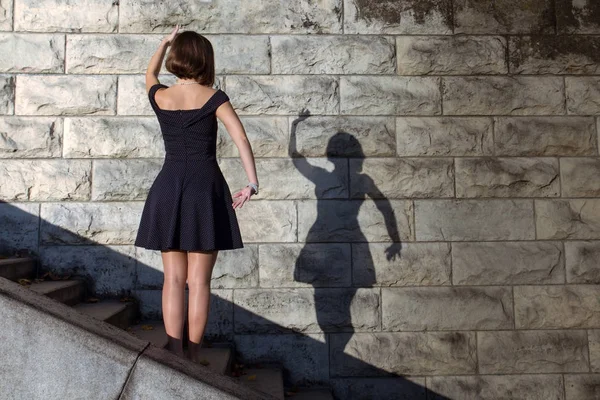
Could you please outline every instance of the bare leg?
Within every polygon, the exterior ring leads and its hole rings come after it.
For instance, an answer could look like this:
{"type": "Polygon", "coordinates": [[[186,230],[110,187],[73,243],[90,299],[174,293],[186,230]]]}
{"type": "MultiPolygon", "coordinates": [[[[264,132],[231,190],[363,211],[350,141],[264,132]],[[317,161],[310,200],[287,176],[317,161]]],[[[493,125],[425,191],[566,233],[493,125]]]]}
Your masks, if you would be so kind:
{"type": "Polygon", "coordinates": [[[179,250],[161,251],[164,269],[164,280],[162,294],[162,307],[163,319],[168,339],[167,349],[184,358],[182,336],[183,332],[185,299],[185,288],[187,276],[187,252],[179,250]]]}
{"type": "Polygon", "coordinates": [[[203,252],[200,251],[196,252],[189,251],[188,254],[188,285],[189,295],[188,306],[189,312],[188,316],[189,332],[188,350],[189,358],[193,361],[199,361],[198,353],[201,346],[208,317],[210,301],[210,286],[212,271],[218,255],[218,251],[203,252]]]}

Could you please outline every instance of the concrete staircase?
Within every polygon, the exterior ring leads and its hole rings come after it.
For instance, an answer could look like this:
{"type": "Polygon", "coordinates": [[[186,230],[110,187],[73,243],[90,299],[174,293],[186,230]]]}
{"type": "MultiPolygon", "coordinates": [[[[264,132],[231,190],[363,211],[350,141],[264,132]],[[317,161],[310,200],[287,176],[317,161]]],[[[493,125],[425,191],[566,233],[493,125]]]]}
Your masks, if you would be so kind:
{"type": "MultiPolygon", "coordinates": [[[[39,272],[38,261],[35,257],[28,256],[16,257],[0,257],[0,278],[6,278],[32,290],[69,306],[78,311],[122,329],[139,338],[150,342],[154,346],[165,349],[168,339],[162,320],[139,320],[139,307],[135,298],[109,298],[99,299],[90,295],[86,281],[82,277],[59,276],[49,271],[39,272]]],[[[315,400],[334,400],[331,391],[325,388],[285,388],[283,378],[283,369],[277,365],[257,365],[247,366],[236,362],[234,343],[209,343],[205,340],[203,344],[200,363],[214,372],[232,377],[249,387],[278,399],[315,400]]]]}

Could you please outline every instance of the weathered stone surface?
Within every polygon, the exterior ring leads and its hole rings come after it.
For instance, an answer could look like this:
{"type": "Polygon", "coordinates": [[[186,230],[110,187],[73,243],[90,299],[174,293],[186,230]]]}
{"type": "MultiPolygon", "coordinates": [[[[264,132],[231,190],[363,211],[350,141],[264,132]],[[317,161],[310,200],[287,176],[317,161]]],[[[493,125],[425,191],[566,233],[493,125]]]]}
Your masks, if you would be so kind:
{"type": "Polygon", "coordinates": [[[91,245],[87,246],[75,245],[68,245],[64,246],[40,246],[40,261],[43,268],[51,270],[59,274],[73,274],[88,277],[92,290],[99,294],[119,294],[134,289],[136,278],[136,263],[134,246],[91,245]]]}
{"type": "Polygon", "coordinates": [[[452,158],[377,158],[355,159],[349,159],[350,193],[350,198],[387,198],[426,197],[454,197],[454,164],[452,158]]]}
{"type": "Polygon", "coordinates": [[[522,1],[518,0],[482,1],[454,0],[454,33],[462,33],[475,34],[480,33],[503,34],[526,33],[555,33],[554,24],[554,4],[552,0],[536,0],[522,1]]]}
{"type": "Polygon", "coordinates": [[[0,0],[0,31],[9,31],[13,30],[13,6],[14,0],[0,0]]]}
{"type": "Polygon", "coordinates": [[[63,123],[62,119],[53,117],[11,117],[0,117],[0,158],[52,158],[61,156],[61,146],[63,139],[63,123]]]}
{"type": "Polygon", "coordinates": [[[535,203],[537,239],[600,239],[600,199],[569,199],[537,200],[536,198],[535,203]]]}
{"type": "Polygon", "coordinates": [[[389,36],[361,36],[357,35],[337,36],[293,35],[289,36],[271,36],[272,68],[272,74],[393,74],[395,70],[394,38],[389,36]]]}
{"type": "MultiPolygon", "coordinates": [[[[288,118],[283,116],[279,117],[266,116],[266,117],[257,116],[247,117],[242,116],[240,119],[252,147],[254,157],[258,158],[263,157],[287,157],[288,153],[288,141],[289,137],[288,128],[288,118]]],[[[217,144],[217,157],[239,157],[239,151],[223,123],[218,119],[217,144]]]]}
{"type": "Polygon", "coordinates": [[[456,192],[456,197],[556,197],[560,196],[559,164],[556,158],[511,158],[484,157],[480,158],[455,158],[456,192]]]}
{"type": "Polygon", "coordinates": [[[345,376],[381,376],[389,373],[415,375],[456,374],[467,374],[476,372],[476,341],[475,332],[381,332],[379,333],[346,333],[332,334],[330,347],[331,373],[332,377],[345,376]],[[345,349],[341,347],[347,343],[345,349]]]}
{"type": "Polygon", "coordinates": [[[352,278],[354,286],[404,286],[449,285],[451,273],[451,249],[449,243],[409,243],[352,243],[352,278]],[[387,260],[387,249],[391,246],[401,247],[400,253],[394,258],[387,260]]]}
{"type": "Polygon", "coordinates": [[[564,283],[565,265],[565,256],[560,242],[536,241],[529,241],[525,242],[510,242],[452,243],[452,280],[454,285],[484,285],[539,284],[557,284],[564,283]]]}
{"type": "Polygon", "coordinates": [[[15,93],[16,99],[15,110],[16,114],[35,115],[80,115],[84,114],[101,115],[115,114],[116,102],[116,78],[112,76],[67,76],[55,75],[51,76],[35,75],[19,75],[15,93]]]}
{"type": "Polygon", "coordinates": [[[527,399],[534,400],[563,400],[563,387],[561,375],[556,374],[548,375],[537,374],[522,375],[498,376],[487,375],[457,376],[436,376],[428,378],[428,387],[434,394],[430,395],[429,400],[463,399],[468,400],[489,400],[508,399],[521,396],[526,394],[527,399]]]}
{"type": "MultiPolygon", "coordinates": [[[[321,156],[338,157],[395,156],[395,129],[393,117],[368,116],[312,116],[296,123],[295,140],[292,150],[307,157],[317,157],[321,156]]],[[[290,132],[293,132],[294,117],[290,117],[290,132]]]]}
{"type": "Polygon", "coordinates": [[[43,32],[116,32],[119,18],[119,3],[100,0],[81,0],[75,1],[53,0],[20,0],[15,2],[14,13],[14,31],[43,32]]]}
{"type": "MultiPolygon", "coordinates": [[[[148,94],[146,90],[145,80],[144,76],[134,75],[123,75],[118,77],[118,96],[117,113],[120,115],[151,115],[156,120],[156,114],[151,107],[148,94]]],[[[161,83],[171,86],[176,81],[176,77],[172,75],[164,76],[160,75],[158,78],[161,83]]],[[[216,77],[217,84],[220,79],[216,77]]],[[[158,123],[155,124],[158,128],[158,123]]]]}
{"type": "Polygon", "coordinates": [[[503,37],[497,36],[396,36],[398,75],[423,75],[430,74],[434,75],[491,74],[504,74],[509,71],[505,59],[506,41],[503,37]]]}
{"type": "Polygon", "coordinates": [[[420,287],[416,288],[381,288],[382,308],[382,331],[450,330],[470,330],[509,329],[513,327],[514,319],[512,308],[512,293],[510,287],[472,287],[468,288],[440,287],[420,287]]]}
{"type": "Polygon", "coordinates": [[[573,33],[584,34],[600,34],[600,6],[597,2],[590,0],[583,1],[565,0],[557,0],[556,5],[556,14],[558,33],[565,34],[573,33]]]}
{"type": "Polygon", "coordinates": [[[0,225],[4,233],[0,242],[0,251],[4,254],[12,254],[15,249],[30,249],[33,253],[38,253],[39,221],[39,214],[40,203],[14,203],[0,202],[0,225]],[[10,232],[9,236],[5,232],[10,232]]]}
{"type": "Polygon", "coordinates": [[[114,159],[110,160],[98,160],[94,161],[92,173],[93,178],[92,185],[92,200],[145,200],[149,190],[162,167],[163,163],[162,159],[157,160],[153,159],[135,159],[123,160],[114,159]]]}
{"type": "Polygon", "coordinates": [[[399,1],[387,0],[375,2],[364,0],[344,0],[344,33],[363,33],[368,34],[373,33],[378,34],[382,33],[397,34],[452,34],[452,6],[450,0],[403,0],[399,1]]]}
{"type": "Polygon", "coordinates": [[[192,0],[185,0],[174,2],[156,2],[152,0],[121,0],[120,5],[120,32],[155,32],[170,33],[176,22],[187,29],[205,33],[342,33],[341,19],[342,7],[342,0],[327,0],[315,3],[300,1],[283,2],[276,0],[265,0],[253,3],[249,3],[239,0],[202,1],[192,0]]]}
{"type": "Polygon", "coordinates": [[[533,207],[530,200],[491,199],[487,200],[415,200],[415,220],[416,240],[438,241],[507,240],[527,240],[534,239],[534,230],[533,207]]]}
{"type": "Polygon", "coordinates": [[[412,202],[408,200],[366,200],[306,200],[298,202],[298,242],[382,242],[406,240],[413,240],[414,232],[412,221],[412,202]]]}
{"type": "Polygon", "coordinates": [[[339,108],[339,94],[338,81],[334,76],[288,75],[232,75],[227,77],[227,93],[232,98],[237,112],[242,115],[249,114],[267,114],[278,115],[299,114],[305,107],[313,114],[338,114],[339,108]]]}
{"type": "Polygon", "coordinates": [[[91,117],[84,118],[70,117],[64,119],[63,152],[63,158],[117,158],[152,157],[159,158],[165,155],[163,138],[156,118],[144,117],[139,118],[127,117],[91,117]],[[90,136],[93,136],[94,140],[90,142],[90,136]]]}
{"type": "Polygon", "coordinates": [[[563,157],[560,161],[560,177],[562,184],[562,196],[567,197],[600,197],[600,158],[596,157],[591,157],[587,158],[581,157],[563,157]]]}
{"type": "Polygon", "coordinates": [[[523,329],[600,328],[600,304],[598,300],[600,296],[600,288],[595,285],[569,285],[565,286],[514,286],[516,329],[523,329]]]}
{"type": "Polygon", "coordinates": [[[216,73],[221,74],[267,74],[271,73],[271,61],[269,45],[269,36],[265,35],[206,35],[206,38],[210,41],[214,48],[219,50],[215,54],[215,65],[216,73]]]}
{"type": "Polygon", "coordinates": [[[358,399],[363,398],[366,394],[377,400],[426,400],[426,388],[425,377],[403,376],[401,377],[384,377],[362,378],[358,377],[348,378],[334,378],[330,379],[329,384],[336,398],[343,399],[358,399]]]}
{"type": "Polygon", "coordinates": [[[568,114],[587,115],[600,115],[600,77],[565,77],[566,106],[568,114]]]}
{"type": "Polygon", "coordinates": [[[494,117],[494,140],[496,156],[573,156],[594,155],[598,154],[598,141],[596,136],[594,119],[590,117],[545,117],[494,117]]]}
{"type": "Polygon", "coordinates": [[[550,373],[579,372],[588,372],[588,356],[587,335],[585,330],[552,330],[508,331],[479,331],[477,349],[480,373],[487,374],[550,373]]]}
{"type": "Polygon", "coordinates": [[[561,77],[536,76],[485,76],[481,77],[471,76],[469,77],[443,77],[442,86],[444,110],[444,114],[451,115],[531,115],[564,114],[563,81],[561,77]]]}
{"type": "Polygon", "coordinates": [[[42,73],[60,73],[64,72],[65,40],[63,35],[53,34],[44,34],[36,35],[21,33],[0,33],[0,53],[4,55],[0,60],[0,72],[42,73]]]}
{"type": "Polygon", "coordinates": [[[244,349],[239,358],[240,362],[247,363],[269,363],[274,362],[280,364],[287,372],[286,376],[291,384],[304,385],[311,383],[327,382],[329,378],[329,359],[325,339],[325,334],[321,334],[249,335],[235,335],[234,339],[236,348],[244,349]]]}
{"type": "Polygon", "coordinates": [[[4,182],[0,187],[0,200],[9,201],[67,201],[90,200],[91,174],[91,161],[85,160],[74,160],[52,159],[46,160],[12,159],[3,161],[0,165],[0,181],[4,182]]]}
{"type": "Polygon", "coordinates": [[[600,50],[600,37],[586,36],[575,37],[571,36],[511,36],[509,44],[509,64],[511,73],[540,74],[600,74],[600,58],[597,54],[600,50]]]}
{"type": "Polygon", "coordinates": [[[235,294],[235,333],[280,333],[299,332],[306,333],[329,332],[358,332],[379,330],[381,321],[379,309],[380,305],[379,289],[363,288],[315,288],[276,288],[271,289],[236,289],[235,294]]]}
{"type": "Polygon", "coordinates": [[[295,242],[297,238],[297,231],[298,221],[295,201],[251,200],[235,213],[237,217],[244,242],[295,242]]]}
{"type": "Polygon", "coordinates": [[[15,94],[15,88],[16,82],[14,76],[4,75],[0,75],[0,115],[14,114],[15,106],[14,102],[15,94]]]}
{"type": "Polygon", "coordinates": [[[598,397],[598,392],[600,389],[600,374],[564,374],[566,400],[593,399],[598,397]]]}
{"type": "Polygon", "coordinates": [[[340,76],[340,113],[351,115],[436,115],[441,114],[441,99],[439,78],[433,77],[372,76],[348,76],[340,76]]]}
{"type": "Polygon", "coordinates": [[[566,275],[567,283],[583,283],[596,284],[600,283],[600,263],[597,262],[600,260],[600,241],[565,241],[566,275]]]}
{"type": "Polygon", "coordinates": [[[142,210],[144,205],[142,201],[136,202],[89,202],[55,203],[46,202],[41,204],[41,221],[40,244],[130,244],[134,242],[137,231],[142,210]]]}
{"type": "Polygon", "coordinates": [[[292,243],[288,244],[260,244],[259,249],[260,271],[260,287],[301,287],[305,286],[322,287],[347,287],[352,286],[351,281],[352,276],[351,267],[351,247],[349,243],[292,243]]]}
{"type": "Polygon", "coordinates": [[[591,371],[596,372],[600,372],[600,329],[595,329],[593,330],[588,330],[589,347],[590,357],[590,361],[591,371]]]}
{"type": "MultiPolygon", "coordinates": [[[[260,193],[261,199],[316,199],[348,198],[348,164],[346,159],[306,158],[270,158],[268,159],[259,159],[255,161],[257,175],[270,183],[261,188],[260,193]]],[[[245,187],[248,181],[246,175],[240,172],[244,171],[241,160],[229,158],[219,160],[219,165],[231,189],[245,187]]]]}
{"type": "Polygon", "coordinates": [[[396,122],[396,132],[397,152],[399,156],[481,156],[493,154],[492,119],[481,117],[397,117],[396,122]]]}

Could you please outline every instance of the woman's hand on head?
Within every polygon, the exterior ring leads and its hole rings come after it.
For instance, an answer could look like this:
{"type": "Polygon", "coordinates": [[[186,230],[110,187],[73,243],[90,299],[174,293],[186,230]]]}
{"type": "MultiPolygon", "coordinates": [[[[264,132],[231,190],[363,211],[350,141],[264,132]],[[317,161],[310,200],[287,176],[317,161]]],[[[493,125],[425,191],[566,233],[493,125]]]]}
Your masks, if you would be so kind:
{"type": "Polygon", "coordinates": [[[173,30],[170,35],[163,39],[163,43],[164,42],[168,45],[170,45],[172,41],[173,41],[179,30],[180,26],[178,23],[173,30]]]}
{"type": "Polygon", "coordinates": [[[234,209],[239,208],[237,207],[241,208],[245,202],[250,200],[250,198],[253,193],[253,189],[251,187],[247,186],[239,191],[233,195],[234,201],[232,205],[234,209]]]}

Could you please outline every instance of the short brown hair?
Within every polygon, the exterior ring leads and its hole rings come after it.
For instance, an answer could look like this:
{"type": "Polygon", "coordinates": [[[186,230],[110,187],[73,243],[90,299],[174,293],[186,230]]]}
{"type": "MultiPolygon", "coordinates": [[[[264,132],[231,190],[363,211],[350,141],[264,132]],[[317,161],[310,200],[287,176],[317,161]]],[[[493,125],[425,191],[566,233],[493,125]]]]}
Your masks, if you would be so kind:
{"type": "Polygon", "coordinates": [[[215,79],[214,53],[212,45],[210,41],[200,34],[194,31],[184,31],[177,34],[171,43],[169,52],[166,59],[165,64],[166,69],[180,79],[195,79],[201,84],[213,87],[215,79]]]}

